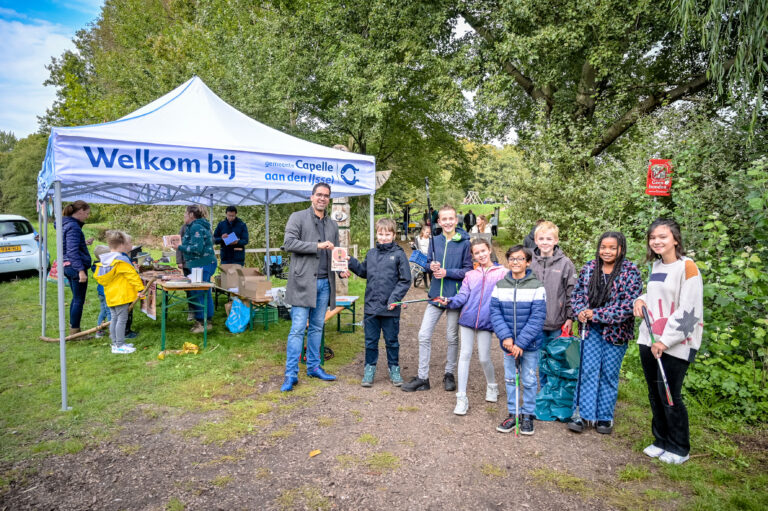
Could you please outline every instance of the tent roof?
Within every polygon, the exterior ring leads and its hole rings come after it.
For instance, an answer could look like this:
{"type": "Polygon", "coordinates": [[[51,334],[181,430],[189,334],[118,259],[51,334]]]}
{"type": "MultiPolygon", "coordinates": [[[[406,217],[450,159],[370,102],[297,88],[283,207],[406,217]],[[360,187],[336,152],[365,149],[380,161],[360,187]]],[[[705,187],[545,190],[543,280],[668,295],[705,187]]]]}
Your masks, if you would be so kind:
{"type": "Polygon", "coordinates": [[[198,203],[265,204],[307,200],[315,183],[323,181],[331,184],[334,196],[369,195],[375,190],[375,159],[371,156],[345,152],[293,137],[255,121],[228,104],[211,91],[198,77],[194,77],[171,92],[118,120],[96,125],[52,129],[45,161],[38,179],[38,194],[40,198],[51,192],[52,182],[61,180],[64,200],[82,199],[92,202],[139,204],[181,204],[198,203]]]}

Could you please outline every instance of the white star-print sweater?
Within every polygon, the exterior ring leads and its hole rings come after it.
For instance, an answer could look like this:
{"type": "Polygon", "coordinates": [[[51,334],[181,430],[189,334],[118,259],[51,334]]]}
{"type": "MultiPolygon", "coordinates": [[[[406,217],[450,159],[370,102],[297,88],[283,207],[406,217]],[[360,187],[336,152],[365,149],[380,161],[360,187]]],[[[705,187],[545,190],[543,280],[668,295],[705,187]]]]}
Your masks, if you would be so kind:
{"type": "MultiPolygon", "coordinates": [[[[651,319],[653,333],[656,339],[668,347],[665,353],[692,363],[701,345],[703,326],[703,280],[695,262],[686,256],[670,264],[664,264],[660,259],[653,263],[645,294],[637,298],[645,302],[651,319]]],[[[642,321],[639,331],[638,343],[648,346],[652,344],[645,322],[642,321]]]]}

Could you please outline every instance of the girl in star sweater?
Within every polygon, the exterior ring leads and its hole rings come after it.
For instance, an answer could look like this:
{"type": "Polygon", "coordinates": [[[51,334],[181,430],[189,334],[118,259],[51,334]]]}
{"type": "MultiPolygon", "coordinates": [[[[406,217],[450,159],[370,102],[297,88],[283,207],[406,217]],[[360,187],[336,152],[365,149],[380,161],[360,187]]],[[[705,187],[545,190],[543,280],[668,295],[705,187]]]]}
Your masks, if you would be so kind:
{"type": "Polygon", "coordinates": [[[652,322],[651,326],[656,342],[652,342],[644,321],[640,327],[638,341],[641,361],[647,383],[652,414],[652,430],[655,440],[643,452],[650,457],[659,457],[662,462],[678,464],[688,461],[690,449],[688,415],[681,394],[684,377],[701,344],[703,325],[703,279],[694,261],[684,256],[683,242],[679,226],[673,219],[658,219],[651,224],[647,234],[647,261],[653,261],[646,292],[634,302],[634,315],[643,318],[642,308],[646,306],[652,322]],[[667,404],[665,390],[656,359],[661,360],[672,397],[673,406],[667,404]]]}

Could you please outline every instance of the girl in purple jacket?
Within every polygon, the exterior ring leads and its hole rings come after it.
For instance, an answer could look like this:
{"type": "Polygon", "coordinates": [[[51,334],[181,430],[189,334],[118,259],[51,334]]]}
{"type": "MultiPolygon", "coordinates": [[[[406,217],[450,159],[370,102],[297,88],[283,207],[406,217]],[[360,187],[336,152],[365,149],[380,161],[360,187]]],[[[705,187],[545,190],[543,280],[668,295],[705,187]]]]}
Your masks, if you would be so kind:
{"type": "Polygon", "coordinates": [[[457,401],[454,413],[458,415],[465,415],[469,407],[466,391],[471,357],[475,338],[478,342],[478,356],[486,378],[486,401],[496,402],[498,398],[498,385],[495,380],[494,370],[490,354],[490,350],[493,328],[490,319],[490,307],[491,295],[496,283],[504,278],[508,270],[501,266],[494,265],[491,259],[491,246],[487,240],[478,238],[471,241],[471,251],[473,259],[478,263],[478,267],[465,275],[458,294],[450,298],[441,298],[439,301],[451,309],[463,308],[459,317],[460,340],[460,352],[458,366],[458,384],[457,401]]]}

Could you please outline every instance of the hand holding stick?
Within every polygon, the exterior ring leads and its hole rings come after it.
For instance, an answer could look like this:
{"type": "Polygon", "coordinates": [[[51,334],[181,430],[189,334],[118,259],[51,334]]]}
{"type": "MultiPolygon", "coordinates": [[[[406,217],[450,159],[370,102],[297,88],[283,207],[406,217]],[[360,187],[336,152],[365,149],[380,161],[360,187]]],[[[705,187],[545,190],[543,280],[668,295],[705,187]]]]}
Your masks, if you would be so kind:
{"type": "MultiPolygon", "coordinates": [[[[665,373],[662,362],[660,357],[656,357],[658,364],[660,373],[662,377],[665,389],[667,399],[669,406],[674,406],[670,390],[665,373]]],[[[645,323],[649,333],[651,341],[653,345],[656,341],[652,329],[651,324],[650,317],[646,307],[642,305],[642,311],[645,323]]]]}

